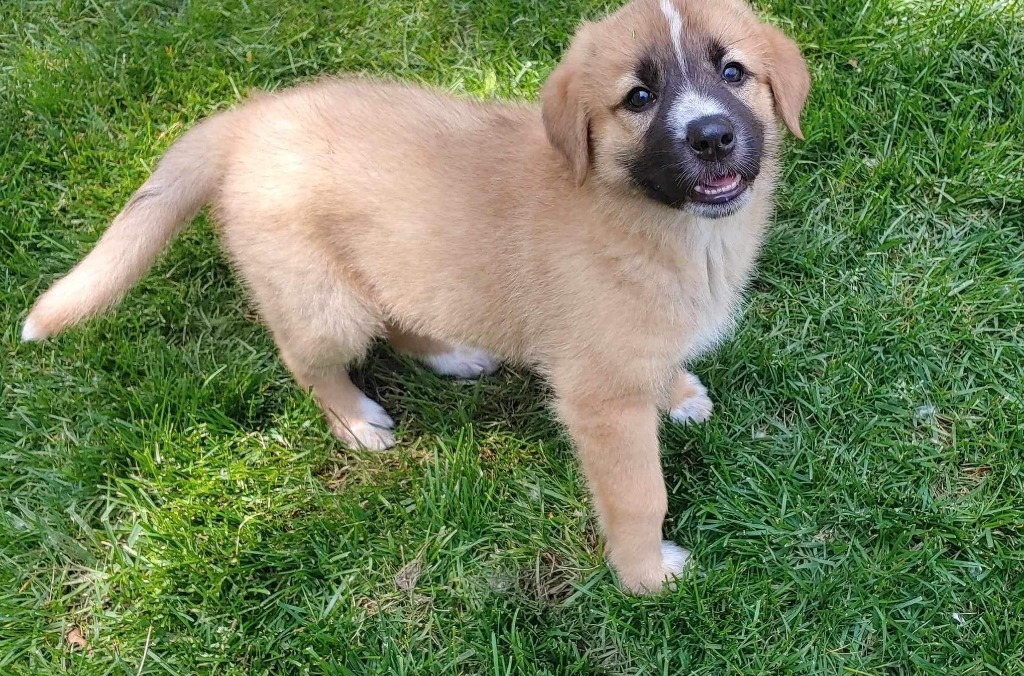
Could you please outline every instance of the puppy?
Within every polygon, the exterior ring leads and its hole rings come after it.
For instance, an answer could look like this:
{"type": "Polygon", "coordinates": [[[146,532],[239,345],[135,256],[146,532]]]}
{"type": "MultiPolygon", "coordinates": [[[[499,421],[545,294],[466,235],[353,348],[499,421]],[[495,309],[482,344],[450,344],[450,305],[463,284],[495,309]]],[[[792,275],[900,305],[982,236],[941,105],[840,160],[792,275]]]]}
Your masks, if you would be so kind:
{"type": "Polygon", "coordinates": [[[407,86],[352,80],[327,80],[264,96],[201,123],[177,141],[85,259],[38,300],[24,324],[24,340],[44,339],[108,307],[140,279],[172,237],[205,205],[212,204],[225,248],[298,384],[313,391],[338,439],[353,446],[384,450],[395,442],[391,417],[351,383],[346,370],[380,336],[444,374],[467,377],[488,373],[503,359],[536,368],[554,388],[556,410],[575,443],[606,539],[606,554],[627,590],[652,593],[683,570],[690,554],[660,536],[668,501],[659,462],[659,409],[682,421],[707,419],[712,409],[705,389],[682,365],[717,344],[728,330],[767,228],[777,176],[782,124],[800,138],[799,120],[809,89],[809,74],[797,46],[779,31],[759,21],[743,0],[635,0],[602,20],[582,25],[563,60],[542,88],[542,106],[474,102],[407,86]]]}

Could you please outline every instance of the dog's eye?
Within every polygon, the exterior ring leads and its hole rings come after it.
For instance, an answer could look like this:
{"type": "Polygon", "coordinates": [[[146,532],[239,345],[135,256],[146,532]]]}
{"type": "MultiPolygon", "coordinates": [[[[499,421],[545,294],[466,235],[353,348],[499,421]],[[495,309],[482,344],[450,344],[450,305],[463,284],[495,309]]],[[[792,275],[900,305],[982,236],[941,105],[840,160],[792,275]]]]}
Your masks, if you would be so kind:
{"type": "Polygon", "coordinates": [[[723,67],[722,72],[722,77],[726,82],[733,83],[738,83],[742,81],[746,73],[744,67],[740,64],[736,62],[730,62],[723,67]]]}
{"type": "Polygon", "coordinates": [[[634,87],[626,96],[625,103],[629,108],[635,111],[641,111],[647,108],[655,102],[656,98],[655,94],[647,88],[641,87],[634,87]]]}

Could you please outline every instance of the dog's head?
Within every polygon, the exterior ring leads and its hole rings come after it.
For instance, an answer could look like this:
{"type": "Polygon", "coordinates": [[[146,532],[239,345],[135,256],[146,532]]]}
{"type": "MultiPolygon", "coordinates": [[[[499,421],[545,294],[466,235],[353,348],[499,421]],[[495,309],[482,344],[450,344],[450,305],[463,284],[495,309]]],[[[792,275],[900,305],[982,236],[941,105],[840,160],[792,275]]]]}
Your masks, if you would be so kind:
{"type": "Polygon", "coordinates": [[[565,158],[577,181],[596,180],[606,187],[638,189],[656,201],[709,219],[730,215],[745,206],[766,161],[774,163],[779,145],[779,120],[801,139],[800,116],[811,85],[807,68],[796,44],[773,26],[760,22],[743,0],[635,0],[612,15],[581,27],[564,59],[549,78],[542,93],[544,123],[550,142],[565,158]]]}

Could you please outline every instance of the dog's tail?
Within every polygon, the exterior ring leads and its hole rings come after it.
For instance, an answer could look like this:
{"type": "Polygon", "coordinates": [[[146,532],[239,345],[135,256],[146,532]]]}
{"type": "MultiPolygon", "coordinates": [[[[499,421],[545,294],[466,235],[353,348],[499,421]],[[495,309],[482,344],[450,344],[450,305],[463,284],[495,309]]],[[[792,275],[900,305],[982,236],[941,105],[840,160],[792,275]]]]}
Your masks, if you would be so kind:
{"type": "Polygon", "coordinates": [[[106,309],[117,302],[152,266],[160,253],[202,207],[212,200],[223,175],[228,145],[224,136],[230,129],[231,112],[225,112],[208,119],[188,132],[169,149],[149,179],[138,189],[89,254],[84,259],[37,300],[23,325],[22,336],[23,341],[43,340],[106,309]]]}

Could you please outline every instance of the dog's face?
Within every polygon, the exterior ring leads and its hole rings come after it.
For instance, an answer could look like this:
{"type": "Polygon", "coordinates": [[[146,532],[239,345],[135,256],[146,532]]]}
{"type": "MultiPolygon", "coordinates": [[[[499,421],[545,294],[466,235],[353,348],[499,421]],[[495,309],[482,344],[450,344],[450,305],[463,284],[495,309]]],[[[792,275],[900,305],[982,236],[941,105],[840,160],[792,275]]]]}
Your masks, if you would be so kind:
{"type": "Polygon", "coordinates": [[[636,0],[600,22],[582,26],[561,65],[552,74],[542,92],[544,121],[550,141],[566,158],[578,181],[597,180],[607,187],[625,187],[673,208],[686,209],[700,217],[716,218],[736,213],[747,204],[765,164],[774,164],[779,143],[779,120],[800,138],[799,117],[809,90],[809,73],[796,45],[778,30],[759,21],[743,0],[636,0]]]}

